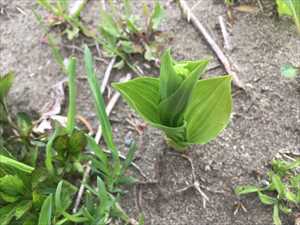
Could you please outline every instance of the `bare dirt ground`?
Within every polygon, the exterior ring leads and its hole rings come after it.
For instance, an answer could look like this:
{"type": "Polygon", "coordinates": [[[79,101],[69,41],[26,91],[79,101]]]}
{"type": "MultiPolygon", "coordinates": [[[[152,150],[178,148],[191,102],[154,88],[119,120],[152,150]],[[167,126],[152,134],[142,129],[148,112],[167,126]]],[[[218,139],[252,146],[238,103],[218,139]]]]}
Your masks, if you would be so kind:
{"type": "MultiPolygon", "coordinates": [[[[210,200],[204,209],[201,196],[192,189],[177,195],[170,194],[191,183],[191,168],[187,161],[177,156],[171,155],[167,149],[162,136],[157,130],[147,127],[142,135],[138,135],[126,120],[130,114],[140,120],[121,100],[111,116],[118,146],[125,149],[125,139],[131,138],[138,141],[140,147],[136,162],[150,178],[158,180],[158,185],[143,185],[130,189],[123,205],[132,216],[137,216],[141,209],[145,213],[146,225],[272,225],[272,209],[262,206],[254,195],[241,200],[248,212],[241,211],[234,216],[235,203],[239,200],[232,191],[237,185],[256,182],[255,171],[264,172],[267,168],[267,163],[281,151],[300,151],[300,85],[298,81],[285,80],[280,75],[280,65],[287,63],[300,64],[300,39],[292,22],[287,20],[278,20],[261,12],[253,14],[235,13],[236,21],[231,31],[232,52],[228,53],[240,70],[239,76],[247,85],[247,92],[233,89],[234,105],[232,119],[227,129],[215,140],[206,145],[193,146],[188,154],[193,158],[196,174],[210,200]],[[140,193],[140,201],[137,201],[136,193],[140,193]]],[[[44,35],[31,11],[36,5],[34,0],[0,0],[0,7],[4,10],[0,17],[0,73],[15,70],[16,81],[9,99],[14,109],[38,113],[49,98],[50,88],[64,77],[53,59],[50,49],[39,41],[44,35]]],[[[207,44],[192,26],[182,19],[178,6],[168,1],[160,1],[165,5],[168,17],[163,26],[163,30],[170,33],[175,40],[170,44],[177,59],[197,59],[212,56],[212,63],[219,63],[207,44]]],[[[222,36],[218,27],[218,16],[227,14],[221,1],[207,0],[202,2],[192,11],[202,21],[221,46],[222,36]]],[[[94,111],[87,85],[85,80],[79,79],[78,83],[80,94],[78,101],[79,112],[96,125],[94,111]]],[[[91,0],[83,16],[86,22],[97,21],[97,0],[91,0]]],[[[106,64],[97,63],[97,69],[100,79],[104,72],[106,64]]],[[[221,67],[209,73],[216,75],[225,73],[221,67]]],[[[133,4],[137,11],[142,5],[141,1],[135,0],[133,4]]],[[[113,71],[114,79],[117,80],[123,72],[113,71]]],[[[284,219],[284,225],[292,224],[292,220],[284,219]]],[[[195,4],[196,0],[187,1],[190,6],[195,4]]],[[[79,67],[79,76],[85,75],[79,67]]],[[[264,4],[268,5],[271,1],[265,0],[264,4]]],[[[144,0],[150,4],[154,0],[144,0]]]]}

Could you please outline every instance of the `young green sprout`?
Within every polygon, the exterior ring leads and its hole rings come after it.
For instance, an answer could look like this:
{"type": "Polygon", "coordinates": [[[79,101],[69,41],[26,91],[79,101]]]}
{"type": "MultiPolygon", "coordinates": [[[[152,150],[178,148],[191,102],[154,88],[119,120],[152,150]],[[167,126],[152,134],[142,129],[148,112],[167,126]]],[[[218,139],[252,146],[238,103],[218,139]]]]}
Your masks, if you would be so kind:
{"type": "Polygon", "coordinates": [[[148,77],[140,77],[124,83],[114,83],[113,87],[120,92],[131,107],[146,121],[151,125],[161,130],[165,133],[167,142],[170,146],[179,151],[184,151],[190,144],[204,144],[215,138],[226,126],[229,120],[232,107],[231,88],[231,76],[225,76],[217,77],[204,80],[198,80],[204,72],[208,62],[207,60],[176,62],[171,56],[169,49],[162,56],[160,70],[160,78],[148,77]]]}
{"type": "Polygon", "coordinates": [[[253,193],[257,194],[262,204],[269,205],[273,207],[273,221],[275,225],[281,225],[280,213],[290,214],[296,209],[300,206],[300,175],[299,171],[300,165],[300,159],[298,159],[293,162],[288,162],[281,160],[273,160],[272,164],[272,168],[267,174],[268,176],[267,185],[257,186],[250,185],[237,187],[235,191],[237,195],[243,195],[253,193]]]}

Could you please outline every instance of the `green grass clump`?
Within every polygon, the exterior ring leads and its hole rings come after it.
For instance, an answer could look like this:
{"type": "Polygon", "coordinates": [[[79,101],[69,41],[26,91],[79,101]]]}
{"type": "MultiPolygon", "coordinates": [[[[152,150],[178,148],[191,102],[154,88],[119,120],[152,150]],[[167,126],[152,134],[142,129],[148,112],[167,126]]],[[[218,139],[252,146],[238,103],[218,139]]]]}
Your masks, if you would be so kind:
{"type": "Polygon", "coordinates": [[[294,211],[296,213],[300,206],[300,171],[299,173],[300,165],[300,158],[292,162],[288,162],[283,160],[273,160],[272,164],[272,168],[267,174],[267,180],[264,185],[260,186],[254,186],[250,185],[237,187],[235,191],[238,196],[252,193],[256,193],[260,200],[262,204],[268,205],[273,207],[273,221],[275,225],[281,225],[280,213],[291,215],[294,211]]]}
{"type": "Polygon", "coordinates": [[[113,141],[111,125],[106,114],[104,101],[99,88],[94,71],[92,55],[89,49],[85,46],[85,62],[88,79],[95,101],[96,110],[102,129],[104,140],[109,153],[96,143],[94,139],[78,127],[75,120],[76,110],[76,58],[69,58],[65,70],[69,79],[69,103],[66,127],[55,121],[55,128],[52,134],[44,133],[34,133],[34,123],[26,113],[19,113],[15,116],[11,115],[7,106],[6,97],[13,82],[13,72],[0,77],[0,190],[0,224],[49,225],[75,224],[90,225],[105,225],[112,219],[122,220],[127,225],[130,219],[119,204],[120,197],[125,193],[122,189],[122,185],[127,185],[135,183],[136,179],[125,174],[131,164],[136,148],[135,143],[131,146],[126,159],[121,161],[119,151],[113,141]],[[83,164],[86,164],[91,161],[92,174],[83,183],[87,190],[77,212],[73,213],[74,202],[83,173],[83,164]]]}

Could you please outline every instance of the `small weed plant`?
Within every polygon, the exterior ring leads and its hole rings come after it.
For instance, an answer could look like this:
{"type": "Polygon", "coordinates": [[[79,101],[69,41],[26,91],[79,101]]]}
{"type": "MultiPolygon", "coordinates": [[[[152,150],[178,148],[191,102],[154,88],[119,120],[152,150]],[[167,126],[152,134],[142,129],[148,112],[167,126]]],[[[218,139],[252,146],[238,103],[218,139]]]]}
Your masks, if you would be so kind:
{"type": "Polygon", "coordinates": [[[77,127],[75,118],[76,112],[76,58],[69,58],[65,69],[69,79],[69,102],[67,120],[68,125],[64,126],[55,121],[55,128],[52,134],[38,134],[33,131],[34,124],[29,116],[24,113],[18,113],[15,119],[10,113],[7,106],[6,97],[13,82],[13,72],[0,77],[0,202],[0,225],[12,224],[35,225],[60,225],[64,224],[103,225],[114,219],[121,221],[125,224],[130,224],[130,219],[119,204],[120,197],[125,193],[120,186],[135,183],[136,179],[126,175],[126,171],[130,167],[136,148],[134,144],[130,147],[126,160],[120,160],[119,152],[112,139],[112,129],[106,114],[104,102],[95,75],[92,56],[90,50],[85,46],[85,64],[89,82],[95,101],[97,115],[102,127],[103,137],[110,154],[97,144],[93,138],[77,127]],[[73,213],[73,202],[81,179],[77,179],[83,176],[83,165],[89,161],[91,162],[92,174],[84,183],[87,190],[77,212],[73,213]]]}
{"type": "Polygon", "coordinates": [[[300,159],[298,159],[292,162],[288,162],[283,160],[273,160],[272,164],[272,168],[267,174],[267,180],[264,185],[258,186],[254,186],[250,185],[237,187],[235,191],[237,195],[241,196],[242,195],[253,193],[257,194],[262,204],[268,205],[273,207],[273,221],[275,225],[281,225],[282,223],[280,216],[280,213],[291,215],[294,211],[295,215],[299,209],[300,203],[300,159]]]}
{"type": "Polygon", "coordinates": [[[131,107],[142,117],[153,126],[161,130],[165,133],[168,144],[177,150],[183,150],[191,144],[204,144],[213,139],[225,128],[229,120],[232,106],[231,89],[231,76],[223,76],[202,80],[198,80],[204,72],[208,62],[207,60],[176,62],[171,56],[169,49],[162,56],[160,70],[160,78],[148,77],[140,77],[124,83],[114,83],[113,87],[119,91],[131,107]]]}

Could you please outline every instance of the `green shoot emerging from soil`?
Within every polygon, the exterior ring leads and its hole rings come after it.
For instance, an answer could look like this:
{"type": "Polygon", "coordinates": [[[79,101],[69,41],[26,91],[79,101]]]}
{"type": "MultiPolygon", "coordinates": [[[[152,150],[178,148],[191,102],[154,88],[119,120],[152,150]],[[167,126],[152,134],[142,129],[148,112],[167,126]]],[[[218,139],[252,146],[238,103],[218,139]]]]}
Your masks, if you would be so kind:
{"type": "Polygon", "coordinates": [[[283,16],[288,16],[292,17],[297,27],[299,33],[300,35],[300,1],[298,0],[276,0],[278,13],[283,16]]]}
{"type": "Polygon", "coordinates": [[[125,192],[121,189],[121,185],[127,185],[135,183],[136,179],[125,174],[130,166],[136,150],[135,143],[130,147],[126,159],[122,161],[119,157],[119,152],[113,141],[111,127],[105,109],[104,101],[99,88],[94,71],[92,56],[87,46],[85,52],[85,62],[88,79],[95,101],[97,115],[102,127],[103,136],[108,150],[104,151],[93,138],[77,127],[76,120],[76,62],[75,58],[69,58],[64,69],[69,79],[69,103],[66,127],[54,120],[55,127],[53,134],[43,133],[35,133],[34,128],[34,123],[26,113],[18,113],[15,119],[9,112],[6,101],[6,96],[13,82],[13,74],[9,73],[0,77],[0,225],[12,224],[43,225],[61,224],[104,225],[115,218],[129,225],[131,220],[119,205],[119,199],[125,192]],[[74,212],[73,207],[76,193],[83,173],[83,164],[87,164],[91,163],[92,174],[83,182],[87,190],[85,193],[78,210],[74,212]]]}
{"type": "Polygon", "coordinates": [[[272,168],[267,174],[268,178],[266,184],[262,186],[250,186],[252,185],[238,187],[235,191],[237,195],[243,195],[253,193],[257,193],[257,194],[262,204],[273,206],[273,221],[275,225],[281,225],[280,212],[286,214],[290,214],[294,212],[296,214],[295,210],[299,209],[300,203],[300,175],[299,171],[300,167],[300,158],[292,162],[289,162],[281,160],[273,160],[272,164],[272,168]]]}
{"type": "Polygon", "coordinates": [[[204,72],[208,62],[207,60],[176,62],[171,56],[169,49],[163,55],[161,59],[160,78],[148,77],[141,77],[125,83],[116,83],[112,86],[119,91],[129,104],[132,107],[150,124],[155,127],[162,130],[166,136],[168,144],[177,150],[183,150],[191,144],[203,144],[215,138],[226,126],[229,120],[232,106],[231,91],[231,76],[224,76],[202,80],[198,80],[204,72]]]}

